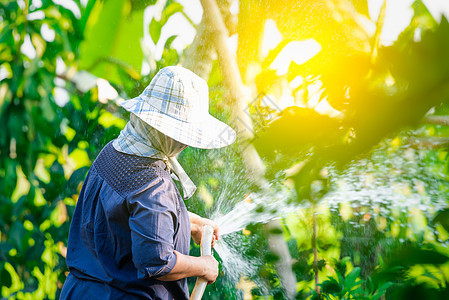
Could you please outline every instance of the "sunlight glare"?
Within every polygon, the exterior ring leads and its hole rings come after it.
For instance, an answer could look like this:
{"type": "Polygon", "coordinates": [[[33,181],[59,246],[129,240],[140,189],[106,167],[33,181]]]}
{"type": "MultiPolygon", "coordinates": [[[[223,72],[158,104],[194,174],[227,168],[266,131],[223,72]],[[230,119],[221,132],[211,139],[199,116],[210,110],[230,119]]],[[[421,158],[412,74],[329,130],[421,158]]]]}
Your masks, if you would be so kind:
{"type": "Polygon", "coordinates": [[[282,41],[282,36],[279,30],[278,29],[275,21],[271,19],[267,19],[265,22],[264,29],[262,45],[261,49],[261,53],[262,57],[266,57],[271,50],[275,49],[278,44],[282,41]]]}
{"type": "Polygon", "coordinates": [[[335,109],[330,105],[326,99],[322,99],[314,108],[314,110],[323,115],[327,115],[330,117],[336,118],[340,118],[344,115],[341,112],[335,109]]]}
{"type": "Polygon", "coordinates": [[[323,83],[319,80],[317,80],[307,85],[308,95],[307,104],[305,105],[309,108],[315,108],[319,103],[321,98],[323,83]]]}
{"type": "Polygon", "coordinates": [[[183,6],[184,10],[184,13],[197,25],[201,22],[203,11],[201,4],[199,0],[175,0],[177,1],[174,1],[179,3],[183,6]]]}
{"type": "Polygon", "coordinates": [[[118,93],[115,89],[107,80],[100,78],[97,79],[98,95],[98,100],[102,103],[107,103],[109,99],[110,100],[114,100],[118,97],[118,93]]]}
{"type": "Polygon", "coordinates": [[[63,7],[72,11],[76,18],[81,18],[81,12],[79,7],[74,0],[54,0],[53,2],[58,5],[60,5],[63,7]]]}
{"type": "Polygon", "coordinates": [[[283,48],[270,66],[270,69],[276,70],[276,74],[279,76],[285,75],[288,71],[290,65],[293,60],[297,64],[303,64],[309,60],[321,51],[321,45],[313,39],[309,39],[304,41],[293,41],[289,43],[283,48]]]}
{"type": "MultiPolygon", "coordinates": [[[[414,13],[411,6],[415,0],[387,0],[387,6],[384,24],[381,36],[381,45],[391,45],[397,38],[402,31],[409,25],[414,13]]],[[[440,22],[442,15],[449,16],[449,1],[445,0],[423,0],[423,2],[436,21],[440,22]]],[[[384,0],[368,0],[368,6],[370,18],[374,21],[377,21],[380,10],[384,0]]],[[[415,36],[415,40],[419,40],[419,36],[415,36]]]]}
{"type": "Polygon", "coordinates": [[[290,84],[290,88],[295,89],[297,88],[304,83],[304,77],[299,75],[297,76],[291,81],[290,80],[289,86],[290,84]]]}

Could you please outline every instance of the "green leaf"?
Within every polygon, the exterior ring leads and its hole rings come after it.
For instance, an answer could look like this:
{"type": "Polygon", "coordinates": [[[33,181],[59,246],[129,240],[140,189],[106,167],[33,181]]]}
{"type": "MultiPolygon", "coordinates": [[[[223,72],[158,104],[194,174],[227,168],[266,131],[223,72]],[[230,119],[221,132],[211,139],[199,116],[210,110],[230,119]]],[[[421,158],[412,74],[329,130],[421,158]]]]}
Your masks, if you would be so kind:
{"type": "MultiPolygon", "coordinates": [[[[82,13],[80,23],[80,28],[83,33],[89,17],[95,5],[96,1],[94,0],[88,0],[88,1],[85,8],[82,11],[82,13]]],[[[82,5],[79,6],[82,8],[82,5]]]]}
{"type": "Polygon", "coordinates": [[[269,263],[275,263],[279,261],[279,256],[273,253],[274,252],[270,252],[266,254],[265,260],[269,263]]]}
{"type": "Polygon", "coordinates": [[[3,262],[1,263],[0,264],[0,281],[2,286],[9,287],[12,285],[12,278],[10,274],[5,268],[5,263],[3,262]]]}
{"type": "Polygon", "coordinates": [[[276,235],[282,235],[283,233],[283,232],[282,228],[274,227],[276,228],[272,228],[269,230],[269,234],[276,235]]]}
{"type": "Polygon", "coordinates": [[[66,191],[67,191],[69,195],[78,193],[77,192],[78,186],[80,182],[83,182],[88,170],[88,167],[84,167],[76,170],[72,173],[69,179],[66,184],[66,191]]]}
{"type": "Polygon", "coordinates": [[[98,1],[92,11],[91,15],[86,26],[86,39],[81,43],[80,68],[87,70],[98,77],[104,78],[112,82],[120,82],[120,77],[116,68],[132,68],[140,74],[143,58],[143,53],[141,48],[140,41],[143,37],[143,18],[144,10],[140,10],[132,11],[130,2],[126,0],[109,0],[102,2],[98,1]]]}
{"type": "Polygon", "coordinates": [[[447,208],[437,212],[433,220],[433,223],[440,223],[447,232],[449,232],[449,208],[447,208]]]}
{"type": "Polygon", "coordinates": [[[361,284],[361,281],[357,282],[357,280],[359,276],[361,271],[360,267],[356,267],[351,270],[351,271],[346,277],[344,282],[345,290],[349,291],[353,289],[355,287],[361,284]]]}
{"type": "Polygon", "coordinates": [[[160,37],[162,28],[162,24],[154,19],[152,19],[150,24],[149,29],[150,35],[152,39],[155,44],[157,43],[160,37]]]}
{"type": "Polygon", "coordinates": [[[183,11],[183,7],[180,3],[174,2],[170,4],[163,10],[163,11],[160,22],[162,26],[165,25],[169,18],[173,15],[178,12],[182,12],[183,11]]]}
{"type": "Polygon", "coordinates": [[[412,18],[417,18],[418,20],[414,23],[421,27],[429,29],[434,28],[438,26],[438,24],[430,12],[422,1],[423,0],[416,0],[412,5],[412,7],[414,11],[414,17],[412,18]]]}
{"type": "Polygon", "coordinates": [[[21,222],[17,221],[15,221],[12,226],[8,234],[13,243],[14,246],[18,251],[20,254],[23,250],[24,238],[26,232],[21,222]]]}
{"type": "Polygon", "coordinates": [[[325,267],[326,263],[325,259],[322,259],[317,262],[317,266],[320,271],[325,267]]]}
{"type": "Polygon", "coordinates": [[[132,9],[133,11],[138,10],[142,10],[149,6],[149,5],[153,5],[157,3],[157,0],[131,0],[132,5],[132,9]]]}
{"type": "Polygon", "coordinates": [[[443,254],[433,250],[429,250],[419,249],[415,248],[407,253],[402,257],[403,261],[404,262],[408,262],[410,265],[415,264],[434,264],[438,265],[443,264],[449,261],[449,257],[443,254]]]}
{"type": "Polygon", "coordinates": [[[174,40],[179,36],[176,35],[174,35],[170,37],[166,40],[164,47],[164,48],[169,49],[167,48],[171,48],[171,45],[174,40]]]}
{"type": "Polygon", "coordinates": [[[328,277],[329,279],[325,281],[320,284],[322,291],[322,292],[330,294],[336,294],[342,291],[342,288],[339,283],[336,279],[332,277],[328,277]]]}
{"type": "Polygon", "coordinates": [[[391,282],[387,282],[382,285],[382,286],[377,289],[376,293],[372,296],[371,295],[371,299],[376,300],[381,298],[385,293],[387,289],[394,285],[395,284],[391,282]]]}

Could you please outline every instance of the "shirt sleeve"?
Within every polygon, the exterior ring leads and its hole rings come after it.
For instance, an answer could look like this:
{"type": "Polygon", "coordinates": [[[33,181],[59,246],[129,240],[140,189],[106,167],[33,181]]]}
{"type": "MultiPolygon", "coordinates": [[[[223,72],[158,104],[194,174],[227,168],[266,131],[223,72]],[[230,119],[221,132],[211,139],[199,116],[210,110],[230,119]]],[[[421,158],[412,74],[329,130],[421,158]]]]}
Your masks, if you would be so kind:
{"type": "Polygon", "coordinates": [[[128,208],[130,213],[129,222],[131,233],[131,237],[133,262],[139,272],[138,276],[140,280],[146,277],[158,278],[167,274],[172,270],[176,262],[176,255],[174,252],[174,235],[176,231],[177,223],[177,198],[174,189],[173,184],[166,179],[158,177],[128,197],[128,208]]]}

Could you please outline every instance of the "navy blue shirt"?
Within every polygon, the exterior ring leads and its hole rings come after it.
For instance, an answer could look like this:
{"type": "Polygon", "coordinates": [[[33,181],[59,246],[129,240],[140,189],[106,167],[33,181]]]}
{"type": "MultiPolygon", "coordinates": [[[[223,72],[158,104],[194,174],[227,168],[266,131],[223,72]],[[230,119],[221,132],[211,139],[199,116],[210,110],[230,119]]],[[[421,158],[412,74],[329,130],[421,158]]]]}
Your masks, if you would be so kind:
{"type": "Polygon", "coordinates": [[[175,250],[188,256],[190,245],[190,222],[184,202],[163,161],[121,153],[115,150],[111,142],[101,151],[88,173],[79,196],[69,233],[67,257],[67,264],[70,272],[62,290],[60,299],[188,299],[189,295],[186,278],[173,281],[161,281],[156,278],[169,274],[176,262],[175,250]]]}

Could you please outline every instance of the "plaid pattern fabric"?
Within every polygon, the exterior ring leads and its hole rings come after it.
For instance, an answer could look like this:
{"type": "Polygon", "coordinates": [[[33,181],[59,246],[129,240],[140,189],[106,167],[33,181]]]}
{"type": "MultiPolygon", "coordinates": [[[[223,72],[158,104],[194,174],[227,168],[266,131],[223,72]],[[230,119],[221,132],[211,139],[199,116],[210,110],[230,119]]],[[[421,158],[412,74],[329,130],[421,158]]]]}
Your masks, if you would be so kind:
{"type": "Polygon", "coordinates": [[[176,176],[176,179],[180,181],[183,191],[184,200],[190,198],[196,190],[196,186],[186,173],[177,160],[176,155],[184,149],[186,145],[175,140],[169,137],[152,127],[148,125],[135,115],[131,113],[130,120],[120,134],[118,138],[113,141],[113,147],[118,151],[123,153],[146,157],[150,157],[163,160],[170,170],[172,170],[176,176]]]}
{"type": "Polygon", "coordinates": [[[136,115],[146,123],[160,131],[166,135],[182,143],[193,147],[206,149],[213,148],[219,148],[231,144],[235,139],[236,135],[233,129],[209,114],[209,106],[208,87],[206,82],[194,73],[182,67],[174,66],[170,66],[162,69],[157,73],[143,93],[137,97],[122,103],[122,107],[136,115]]]}

